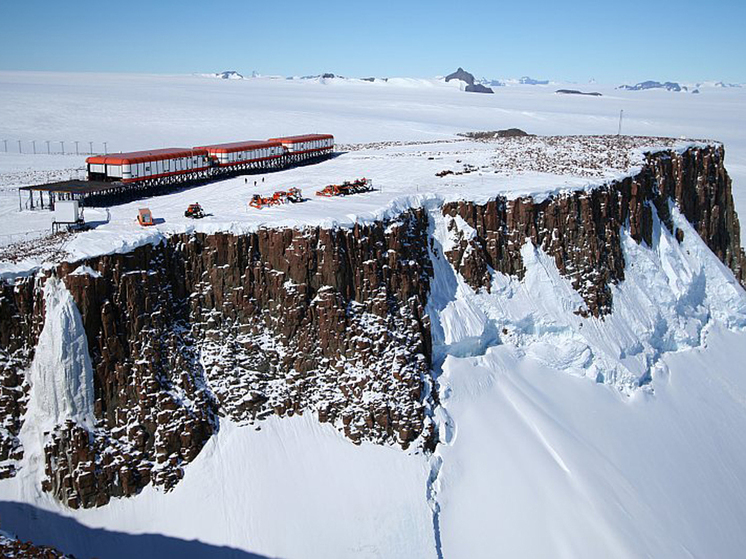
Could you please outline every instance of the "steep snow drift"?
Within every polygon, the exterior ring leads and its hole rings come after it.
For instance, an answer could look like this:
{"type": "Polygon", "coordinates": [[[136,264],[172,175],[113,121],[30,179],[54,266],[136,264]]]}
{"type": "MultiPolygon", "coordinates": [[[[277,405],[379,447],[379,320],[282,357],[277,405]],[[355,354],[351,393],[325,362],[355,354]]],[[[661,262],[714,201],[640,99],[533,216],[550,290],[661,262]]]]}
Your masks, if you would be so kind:
{"type": "Polygon", "coordinates": [[[86,334],[77,306],[63,282],[53,277],[45,284],[44,293],[46,312],[45,324],[40,336],[30,374],[31,388],[28,413],[34,419],[33,423],[40,429],[49,429],[69,419],[88,426],[93,426],[93,374],[89,356],[86,334]]]}
{"type": "Polygon", "coordinates": [[[35,499],[41,492],[40,485],[44,475],[44,460],[43,447],[48,432],[67,421],[72,421],[88,429],[94,425],[95,419],[93,411],[94,394],[92,366],[90,360],[86,335],[78,309],[64,282],[53,277],[48,280],[44,288],[46,319],[28,375],[30,390],[26,415],[19,436],[24,448],[23,465],[19,474],[21,489],[28,498],[35,499]]]}
{"type": "Polygon", "coordinates": [[[746,515],[746,488],[739,475],[745,470],[746,342],[746,293],[675,208],[671,208],[675,225],[686,232],[680,245],[656,219],[652,247],[636,244],[623,229],[626,279],[614,288],[614,312],[604,320],[582,318],[573,313],[581,299],[558,273],[554,260],[528,243],[521,250],[527,273],[520,282],[493,271],[492,293],[473,291],[453,270],[442,253],[452,242],[445,218],[433,211],[435,277],[430,303],[437,379],[440,389],[441,442],[432,461],[436,480],[432,484],[443,557],[625,557],[740,556],[746,537],[740,527],[746,515]]]}
{"type": "Polygon", "coordinates": [[[233,547],[232,557],[247,557],[238,550],[274,557],[294,558],[373,557],[434,557],[431,517],[425,493],[428,470],[423,455],[409,455],[394,449],[370,444],[354,445],[328,425],[319,423],[309,414],[284,419],[270,418],[257,430],[224,421],[219,432],[190,466],[181,482],[170,494],[148,487],[136,498],[116,500],[104,508],[71,512],[44,495],[30,501],[16,484],[0,483],[0,498],[13,502],[29,502],[57,514],[50,517],[17,505],[0,503],[4,529],[37,543],[54,543],[58,548],[79,557],[123,558],[172,556],[174,550],[193,558],[211,555],[208,545],[233,547]],[[169,537],[154,539],[144,534],[161,534],[169,537]],[[77,519],[73,524],[66,517],[77,519]]]}
{"type": "MultiPolygon", "coordinates": [[[[440,336],[446,353],[463,356],[465,350],[472,352],[489,342],[514,345],[552,368],[614,385],[628,394],[651,381],[653,372],[664,366],[659,361],[662,353],[700,346],[703,328],[713,319],[729,327],[740,328],[746,326],[746,300],[744,292],[731,273],[714,255],[674,205],[670,206],[674,226],[685,234],[681,243],[654,217],[652,247],[637,243],[623,226],[621,236],[625,263],[625,280],[612,288],[614,305],[612,314],[603,320],[585,320],[575,310],[584,306],[583,300],[557,269],[554,259],[527,241],[520,252],[527,274],[522,281],[493,271],[491,290],[475,292],[446,263],[436,268],[446,280],[435,281],[442,289],[431,294],[431,302],[438,310],[433,319],[435,336],[440,336]]],[[[442,251],[451,250],[458,232],[469,238],[474,230],[460,218],[444,217],[437,211],[432,214],[436,229],[435,238],[442,251]]]]}
{"type": "Polygon", "coordinates": [[[666,355],[663,361],[669,373],[654,380],[655,392],[639,391],[630,399],[613,389],[568,376],[512,346],[495,346],[479,357],[446,357],[441,382],[447,408],[458,429],[454,442],[438,450],[443,463],[439,479],[440,523],[444,557],[671,557],[742,557],[746,537],[742,528],[746,512],[746,488],[742,474],[746,469],[746,380],[744,373],[746,335],[714,326],[707,330],[705,347],[666,355]]]}

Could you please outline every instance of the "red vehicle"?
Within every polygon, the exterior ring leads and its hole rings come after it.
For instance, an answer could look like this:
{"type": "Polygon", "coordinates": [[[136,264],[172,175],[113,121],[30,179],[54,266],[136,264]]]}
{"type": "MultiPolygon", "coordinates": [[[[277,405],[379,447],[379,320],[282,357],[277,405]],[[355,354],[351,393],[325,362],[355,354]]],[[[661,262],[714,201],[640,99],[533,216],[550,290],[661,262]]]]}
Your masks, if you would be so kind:
{"type": "Polygon", "coordinates": [[[138,210],[138,214],[137,218],[138,222],[141,226],[150,226],[154,225],[154,222],[151,211],[147,208],[142,208],[138,210]]]}
{"type": "Polygon", "coordinates": [[[326,186],[325,188],[316,192],[317,196],[331,197],[336,196],[343,196],[371,191],[373,190],[372,185],[373,184],[371,179],[362,178],[354,181],[346,181],[339,185],[334,184],[326,186]]]}
{"type": "Polygon", "coordinates": [[[301,189],[296,188],[292,188],[287,191],[277,191],[271,196],[263,197],[257,193],[250,199],[249,206],[258,209],[262,209],[263,207],[283,204],[292,202],[293,203],[301,202],[303,201],[301,189]]]}

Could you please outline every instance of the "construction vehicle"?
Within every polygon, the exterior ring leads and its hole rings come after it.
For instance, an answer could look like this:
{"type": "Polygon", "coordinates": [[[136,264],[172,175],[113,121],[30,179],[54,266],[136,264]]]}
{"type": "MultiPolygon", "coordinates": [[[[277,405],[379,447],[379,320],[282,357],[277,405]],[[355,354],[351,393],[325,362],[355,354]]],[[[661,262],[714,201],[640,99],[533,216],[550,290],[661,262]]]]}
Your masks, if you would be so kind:
{"type": "Polygon", "coordinates": [[[137,220],[141,226],[150,226],[154,225],[154,222],[151,211],[147,208],[140,208],[138,212],[137,220]]]}
{"type": "Polygon", "coordinates": [[[187,217],[195,219],[200,219],[206,217],[203,209],[199,203],[193,203],[195,204],[190,204],[184,214],[186,218],[187,217]]]}
{"type": "Polygon", "coordinates": [[[273,195],[264,197],[258,194],[253,195],[248,205],[257,209],[261,209],[267,206],[281,205],[287,203],[295,203],[303,201],[302,193],[300,189],[296,188],[292,188],[287,191],[276,191],[273,195]]]}
{"type": "Polygon", "coordinates": [[[325,188],[316,192],[317,196],[331,197],[336,196],[343,196],[372,191],[373,189],[373,183],[371,179],[362,178],[352,181],[346,181],[339,185],[334,184],[326,186],[325,188]]]}

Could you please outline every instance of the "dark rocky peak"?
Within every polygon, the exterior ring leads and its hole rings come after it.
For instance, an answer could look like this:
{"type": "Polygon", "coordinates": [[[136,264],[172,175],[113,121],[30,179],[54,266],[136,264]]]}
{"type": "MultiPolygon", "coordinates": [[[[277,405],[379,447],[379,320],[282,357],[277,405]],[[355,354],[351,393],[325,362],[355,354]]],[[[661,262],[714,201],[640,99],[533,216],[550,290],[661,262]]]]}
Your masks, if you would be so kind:
{"type": "Polygon", "coordinates": [[[222,71],[224,72],[216,73],[215,76],[221,79],[244,79],[243,75],[235,71],[222,71]]]}
{"type": "Polygon", "coordinates": [[[464,82],[468,85],[474,85],[475,81],[474,76],[460,67],[456,71],[452,73],[445,77],[445,81],[448,82],[452,80],[460,80],[464,82]]]}
{"type": "Polygon", "coordinates": [[[448,82],[452,80],[458,80],[462,81],[466,84],[465,91],[469,92],[484,93],[495,93],[492,89],[480,83],[475,83],[475,79],[472,74],[459,67],[456,72],[454,72],[445,77],[445,81],[448,82]]]}

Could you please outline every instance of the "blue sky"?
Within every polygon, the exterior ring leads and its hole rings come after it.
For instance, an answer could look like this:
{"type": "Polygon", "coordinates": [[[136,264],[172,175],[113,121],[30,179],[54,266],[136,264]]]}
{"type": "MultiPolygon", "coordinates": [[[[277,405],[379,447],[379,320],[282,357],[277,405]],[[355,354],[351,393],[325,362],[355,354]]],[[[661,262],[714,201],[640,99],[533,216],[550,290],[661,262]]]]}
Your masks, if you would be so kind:
{"type": "Polygon", "coordinates": [[[554,2],[536,1],[493,2],[466,0],[418,2],[366,1],[267,2],[224,0],[220,2],[178,1],[70,1],[0,0],[0,70],[106,71],[119,72],[174,73],[210,72],[234,69],[246,74],[254,70],[264,74],[301,75],[329,72],[350,76],[402,76],[425,77],[445,74],[461,66],[477,75],[491,78],[524,76],[578,81],[627,82],[648,79],[693,81],[712,80],[746,82],[746,0],[720,2],[639,0],[554,2]]]}

